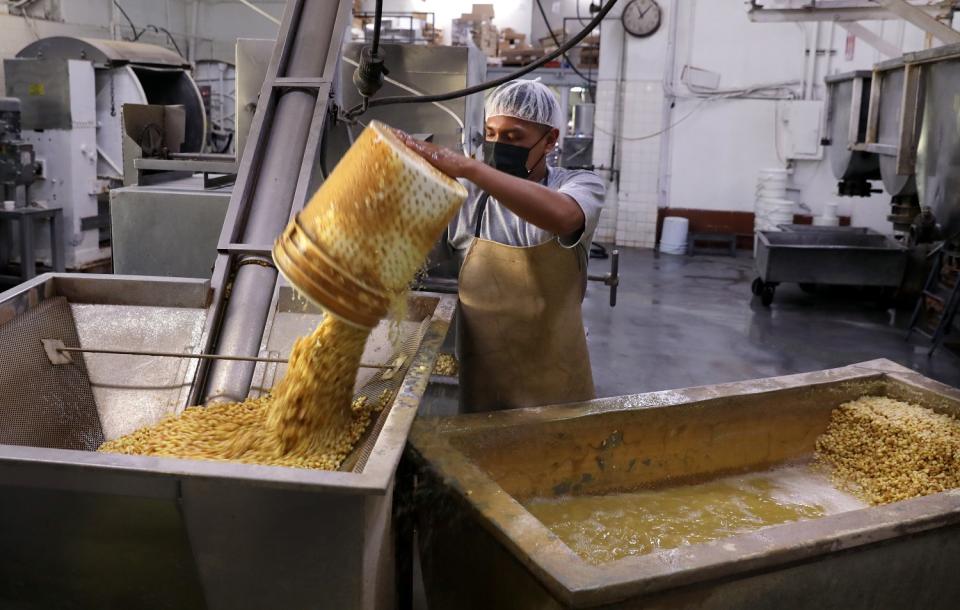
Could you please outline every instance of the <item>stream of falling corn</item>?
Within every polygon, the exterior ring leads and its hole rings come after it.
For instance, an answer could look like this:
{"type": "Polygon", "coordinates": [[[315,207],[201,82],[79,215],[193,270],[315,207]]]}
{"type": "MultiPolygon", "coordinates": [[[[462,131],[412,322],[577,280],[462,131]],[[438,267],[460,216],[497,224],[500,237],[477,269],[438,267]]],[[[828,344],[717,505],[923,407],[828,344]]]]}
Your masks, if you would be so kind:
{"type": "MultiPolygon", "coordinates": [[[[285,232],[274,249],[274,259],[282,273],[294,268],[322,277],[325,288],[312,299],[336,310],[335,304],[350,300],[379,315],[380,300],[393,302],[393,320],[406,320],[404,294],[434,243],[468,194],[464,186],[444,175],[411,150],[385,124],[372,121],[288,229],[310,247],[292,247],[293,239],[285,232]]],[[[312,334],[297,340],[291,352],[286,375],[267,397],[187,409],[184,413],[101,445],[100,451],[117,453],[246,462],[320,469],[337,469],[366,430],[372,418],[392,397],[390,390],[373,402],[351,396],[369,331],[328,314],[312,334]]],[[[391,339],[399,343],[399,322],[391,328],[391,339]]]]}
{"type": "Polygon", "coordinates": [[[327,314],[312,334],[298,339],[292,349],[286,375],[268,396],[236,403],[187,408],[183,413],[103,444],[98,451],[115,453],[242,462],[330,470],[338,468],[368,427],[372,416],[381,410],[391,397],[388,392],[373,402],[362,396],[352,400],[351,394],[369,330],[353,326],[327,314]]]}

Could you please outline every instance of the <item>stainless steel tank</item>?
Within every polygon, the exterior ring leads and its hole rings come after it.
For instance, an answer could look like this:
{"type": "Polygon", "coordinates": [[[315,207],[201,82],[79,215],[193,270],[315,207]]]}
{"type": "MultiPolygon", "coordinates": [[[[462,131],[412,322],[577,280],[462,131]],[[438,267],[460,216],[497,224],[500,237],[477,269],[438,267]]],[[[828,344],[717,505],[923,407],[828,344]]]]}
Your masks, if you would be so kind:
{"type": "Polygon", "coordinates": [[[960,45],[948,45],[931,50],[905,55],[907,62],[921,64],[923,72],[921,102],[923,117],[918,143],[916,162],[917,186],[921,205],[931,209],[944,230],[945,236],[954,237],[960,234],[960,45]]]}
{"type": "Polygon", "coordinates": [[[906,94],[906,70],[903,58],[895,58],[875,65],[873,72],[870,113],[871,134],[868,138],[867,150],[877,153],[882,181],[886,192],[893,197],[916,195],[916,183],[913,173],[900,173],[898,166],[898,154],[902,147],[907,149],[907,154],[911,154],[916,145],[915,136],[912,129],[904,133],[904,120],[910,121],[913,115],[904,116],[904,101],[906,94]]]}
{"type": "Polygon", "coordinates": [[[707,542],[680,546],[598,563],[578,555],[524,506],[530,498],[600,495],[671,482],[675,485],[713,479],[732,473],[756,472],[809,460],[817,438],[825,429],[835,406],[864,395],[883,395],[918,403],[943,413],[960,416],[960,392],[885,359],[812,373],[595,400],[587,402],[444,418],[419,418],[411,436],[412,452],[421,465],[419,486],[422,557],[426,595],[430,608],[551,610],[563,608],[645,609],[924,608],[953,608],[960,597],[960,489],[875,507],[848,506],[823,516],[766,527],[707,542]]]}
{"type": "Polygon", "coordinates": [[[842,182],[859,183],[880,179],[879,161],[876,154],[857,149],[858,145],[864,142],[866,137],[871,75],[870,71],[857,71],[827,77],[825,81],[828,89],[828,105],[827,126],[828,156],[831,168],[836,178],[842,182]]]}
{"type": "MultiPolygon", "coordinates": [[[[44,356],[40,338],[68,338],[83,347],[196,353],[202,343],[211,290],[208,280],[102,275],[46,274],[0,296],[0,462],[0,606],[129,609],[391,608],[394,597],[392,510],[394,475],[437,351],[446,335],[456,298],[417,292],[409,296],[406,319],[399,325],[404,344],[414,350],[393,383],[398,392],[346,467],[334,472],[235,463],[95,453],[98,444],[180,411],[190,391],[196,360],[113,354],[74,354],[76,365],[59,370],[44,356]]],[[[317,325],[321,313],[283,286],[276,292],[264,335],[261,356],[286,357],[294,340],[317,325]]],[[[373,331],[363,361],[387,365],[395,353],[387,322],[373,331]]],[[[266,392],[282,374],[284,365],[258,363],[251,394],[266,392]]],[[[357,385],[377,384],[373,370],[364,370],[357,385]]]]}
{"type": "Polygon", "coordinates": [[[594,133],[595,104],[591,103],[583,103],[572,106],[573,118],[573,135],[578,136],[587,136],[592,137],[594,133]]]}

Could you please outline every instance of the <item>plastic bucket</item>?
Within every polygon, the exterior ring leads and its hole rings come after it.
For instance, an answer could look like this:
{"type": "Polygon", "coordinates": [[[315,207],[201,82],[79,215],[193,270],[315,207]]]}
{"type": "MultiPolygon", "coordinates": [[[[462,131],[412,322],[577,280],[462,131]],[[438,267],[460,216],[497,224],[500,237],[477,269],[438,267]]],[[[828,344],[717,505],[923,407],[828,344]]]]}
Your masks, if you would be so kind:
{"type": "Polygon", "coordinates": [[[782,199],[786,197],[789,172],[788,170],[772,168],[760,170],[758,178],[757,191],[757,195],[761,197],[782,199]]]}
{"type": "Polygon", "coordinates": [[[689,229],[689,220],[681,217],[665,217],[663,224],[659,248],[660,253],[671,254],[684,254],[687,249],[687,240],[689,229]]]}
{"type": "Polygon", "coordinates": [[[384,124],[373,120],[364,130],[301,212],[292,220],[274,245],[273,259],[280,272],[305,296],[339,318],[360,327],[373,328],[387,313],[391,303],[405,288],[423,262],[437,238],[463,203],[468,193],[463,186],[440,172],[409,148],[384,124]]]}

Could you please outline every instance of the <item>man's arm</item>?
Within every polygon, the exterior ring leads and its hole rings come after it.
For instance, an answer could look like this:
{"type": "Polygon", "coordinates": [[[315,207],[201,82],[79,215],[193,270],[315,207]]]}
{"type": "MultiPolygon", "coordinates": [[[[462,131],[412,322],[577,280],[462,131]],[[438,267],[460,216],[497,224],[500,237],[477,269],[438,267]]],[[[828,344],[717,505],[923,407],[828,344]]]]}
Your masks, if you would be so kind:
{"type": "Polygon", "coordinates": [[[419,154],[439,170],[454,178],[464,178],[471,181],[521,218],[540,228],[560,236],[570,235],[582,229],[585,223],[585,216],[580,206],[570,196],[550,189],[540,184],[507,174],[478,161],[433,144],[417,140],[402,132],[394,130],[407,146],[419,154]]]}

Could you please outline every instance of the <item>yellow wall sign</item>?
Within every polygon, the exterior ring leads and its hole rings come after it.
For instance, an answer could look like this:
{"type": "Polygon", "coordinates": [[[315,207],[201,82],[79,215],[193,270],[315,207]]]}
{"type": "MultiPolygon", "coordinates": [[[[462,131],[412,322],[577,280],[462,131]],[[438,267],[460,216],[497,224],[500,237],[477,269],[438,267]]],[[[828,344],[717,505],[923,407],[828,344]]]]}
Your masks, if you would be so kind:
{"type": "Polygon", "coordinates": [[[33,83],[28,85],[28,94],[31,96],[45,96],[45,87],[43,83],[33,83]]]}

